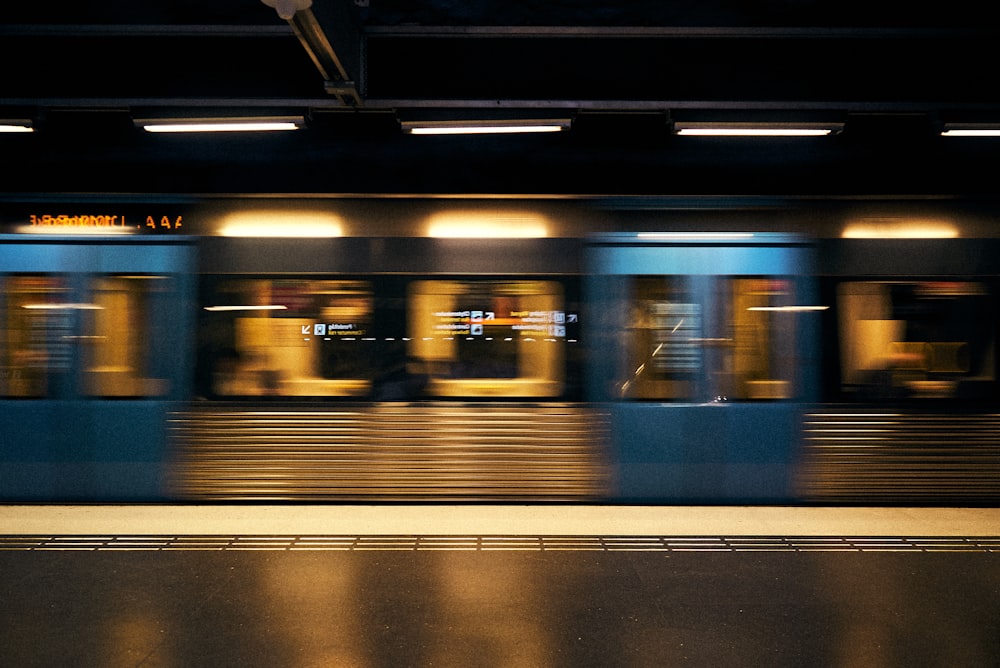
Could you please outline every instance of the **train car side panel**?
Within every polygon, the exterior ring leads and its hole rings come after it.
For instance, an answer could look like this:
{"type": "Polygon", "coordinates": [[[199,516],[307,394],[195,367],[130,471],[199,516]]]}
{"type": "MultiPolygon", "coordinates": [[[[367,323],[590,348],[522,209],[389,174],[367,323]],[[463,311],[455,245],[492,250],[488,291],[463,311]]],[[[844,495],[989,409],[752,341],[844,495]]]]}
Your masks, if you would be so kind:
{"type": "Polygon", "coordinates": [[[586,298],[590,315],[586,335],[594,352],[588,378],[589,398],[607,405],[621,500],[700,502],[733,501],[787,501],[794,496],[793,466],[797,458],[803,402],[814,399],[818,381],[802,365],[816,359],[816,293],[810,278],[812,251],[804,240],[775,235],[663,235],[617,235],[595,240],[589,247],[586,298]]]}
{"type": "Polygon", "coordinates": [[[189,395],[193,332],[194,244],[187,240],[154,241],[98,237],[82,242],[74,237],[37,240],[9,239],[3,248],[0,277],[3,283],[2,328],[4,341],[0,390],[0,459],[0,497],[12,500],[73,501],[164,500],[167,460],[166,419],[171,410],[189,395]]]}

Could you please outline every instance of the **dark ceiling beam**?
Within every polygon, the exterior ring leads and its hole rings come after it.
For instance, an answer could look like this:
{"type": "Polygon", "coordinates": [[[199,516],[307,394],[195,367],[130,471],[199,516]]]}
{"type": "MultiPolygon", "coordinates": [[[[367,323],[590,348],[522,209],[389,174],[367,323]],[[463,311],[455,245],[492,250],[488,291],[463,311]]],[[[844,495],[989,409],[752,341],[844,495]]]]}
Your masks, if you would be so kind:
{"type": "Polygon", "coordinates": [[[883,27],[875,28],[847,27],[727,26],[494,26],[472,25],[446,26],[411,25],[371,25],[364,28],[364,35],[372,37],[411,37],[415,38],[460,37],[589,38],[639,39],[654,37],[662,38],[789,39],[940,39],[995,37],[995,32],[982,28],[933,27],[929,28],[883,27]]]}
{"type": "Polygon", "coordinates": [[[540,109],[619,112],[629,111],[650,112],[677,110],[756,111],[792,111],[892,113],[934,112],[943,109],[955,112],[996,112],[997,103],[959,102],[936,100],[899,101],[836,100],[826,101],[789,100],[723,100],[663,99],[639,100],[598,99],[483,99],[479,98],[459,99],[415,98],[365,98],[365,108],[371,110],[385,110],[415,108],[434,109],[540,109]]]}
{"type": "MultiPolygon", "coordinates": [[[[944,100],[888,101],[844,100],[816,101],[794,100],[699,100],[677,99],[633,100],[605,99],[500,99],[365,98],[361,110],[376,112],[410,108],[443,109],[537,109],[620,112],[627,111],[650,112],[682,110],[833,111],[847,112],[892,113],[932,112],[943,110],[954,112],[996,112],[998,105],[992,102],[969,102],[944,100]]],[[[291,108],[307,110],[338,111],[346,109],[343,101],[329,97],[236,97],[214,98],[160,97],[0,97],[0,107],[26,107],[97,110],[136,107],[187,108],[193,109],[272,108],[291,108]]]]}
{"type": "Polygon", "coordinates": [[[272,26],[228,24],[187,24],[181,25],[147,24],[28,24],[11,25],[0,25],[0,36],[73,37],[104,37],[115,38],[127,36],[132,37],[268,37],[287,38],[290,33],[289,26],[279,24],[272,26]]]}

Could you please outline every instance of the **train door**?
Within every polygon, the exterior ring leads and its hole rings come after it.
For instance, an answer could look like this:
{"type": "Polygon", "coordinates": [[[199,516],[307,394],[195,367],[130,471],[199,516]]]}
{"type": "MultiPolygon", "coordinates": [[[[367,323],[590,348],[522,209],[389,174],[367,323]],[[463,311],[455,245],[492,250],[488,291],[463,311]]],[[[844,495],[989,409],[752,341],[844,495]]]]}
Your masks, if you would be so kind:
{"type": "Polygon", "coordinates": [[[191,361],[192,244],[184,240],[130,240],[64,237],[40,239],[10,234],[0,250],[0,498],[12,500],[152,500],[161,498],[165,471],[167,414],[189,392],[191,361]]]}
{"type": "Polygon", "coordinates": [[[589,399],[609,405],[620,495],[624,499],[721,501],[789,499],[793,494],[793,468],[797,452],[801,405],[816,398],[818,384],[815,372],[819,306],[810,271],[812,253],[805,241],[771,234],[656,234],[648,235],[607,235],[588,244],[586,297],[589,307],[587,339],[593,352],[588,381],[589,399]]]}

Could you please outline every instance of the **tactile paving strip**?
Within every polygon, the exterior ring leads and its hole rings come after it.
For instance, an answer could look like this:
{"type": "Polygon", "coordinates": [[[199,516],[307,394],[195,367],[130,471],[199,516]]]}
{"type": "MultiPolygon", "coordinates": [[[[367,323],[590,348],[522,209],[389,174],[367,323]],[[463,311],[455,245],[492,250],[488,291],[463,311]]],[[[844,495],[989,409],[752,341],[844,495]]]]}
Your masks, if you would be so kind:
{"type": "Polygon", "coordinates": [[[166,536],[152,535],[71,535],[55,536],[33,535],[0,536],[0,550],[47,551],[141,551],[196,550],[235,551],[245,550],[318,551],[588,551],[621,552],[818,552],[826,551],[857,552],[1000,552],[1000,536],[976,537],[882,537],[876,536],[846,537],[803,536],[799,537],[751,536],[728,537],[710,536],[401,536],[394,535],[338,536],[300,536],[266,535],[247,536],[203,535],[166,536]]]}

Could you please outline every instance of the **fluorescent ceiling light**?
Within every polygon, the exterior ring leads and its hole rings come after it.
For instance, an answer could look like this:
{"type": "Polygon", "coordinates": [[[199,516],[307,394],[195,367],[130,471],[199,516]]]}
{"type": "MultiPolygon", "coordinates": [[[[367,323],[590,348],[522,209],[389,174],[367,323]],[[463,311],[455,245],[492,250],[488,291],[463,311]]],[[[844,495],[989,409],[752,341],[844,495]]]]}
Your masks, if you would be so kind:
{"type": "Polygon", "coordinates": [[[402,129],[409,134],[420,135],[494,134],[544,133],[568,130],[571,124],[569,119],[518,119],[514,120],[478,121],[473,120],[465,121],[405,121],[401,123],[402,129]]]}
{"type": "Polygon", "coordinates": [[[30,133],[34,131],[32,122],[30,120],[10,119],[0,119],[0,133],[30,133]]]}
{"type": "Polygon", "coordinates": [[[1000,137],[1000,124],[966,123],[957,123],[953,124],[945,124],[944,129],[940,134],[944,137],[1000,137]]]}
{"type": "Polygon", "coordinates": [[[789,137],[826,136],[839,132],[842,128],[842,124],[834,123],[769,123],[749,122],[745,123],[725,122],[675,122],[674,127],[675,134],[686,136],[720,136],[789,137]]]}
{"type": "Polygon", "coordinates": [[[148,125],[143,127],[147,132],[163,133],[194,132],[249,132],[297,130],[298,126],[292,123],[277,122],[243,122],[239,123],[203,123],[148,125]]]}
{"type": "Polygon", "coordinates": [[[304,119],[300,117],[228,117],[224,118],[172,118],[136,119],[135,123],[148,132],[161,133],[221,132],[263,132],[296,130],[304,126],[304,119]]]}

